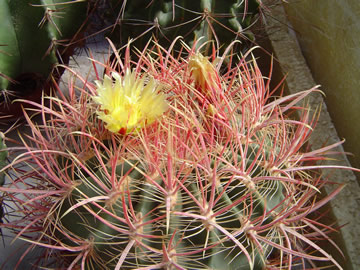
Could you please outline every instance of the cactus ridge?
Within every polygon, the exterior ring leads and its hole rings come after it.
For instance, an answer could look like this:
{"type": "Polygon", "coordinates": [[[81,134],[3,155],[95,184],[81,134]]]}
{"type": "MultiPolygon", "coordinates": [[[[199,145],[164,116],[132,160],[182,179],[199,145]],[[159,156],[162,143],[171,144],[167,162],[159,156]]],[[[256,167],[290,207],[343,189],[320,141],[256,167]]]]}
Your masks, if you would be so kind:
{"type": "Polygon", "coordinates": [[[7,162],[8,154],[7,147],[4,141],[5,140],[5,136],[1,131],[0,134],[0,171],[0,186],[2,186],[4,184],[5,180],[5,172],[2,171],[2,167],[3,168],[7,165],[8,161],[7,162]]]}
{"type": "MultiPolygon", "coordinates": [[[[45,122],[38,126],[27,116],[32,132],[29,143],[25,143],[26,153],[11,165],[17,176],[6,190],[12,194],[12,200],[23,200],[19,193],[27,198],[28,204],[18,204],[18,211],[24,213],[24,219],[15,221],[19,236],[35,245],[51,248],[55,252],[44,252],[43,266],[56,257],[54,268],[87,269],[250,269],[283,268],[302,263],[302,259],[327,261],[341,268],[331,255],[320,249],[321,256],[312,255],[312,249],[319,249],[312,236],[325,237],[321,227],[317,230],[318,221],[313,222],[307,217],[342,189],[335,188],[333,194],[321,201],[315,198],[319,188],[326,183],[318,174],[311,162],[324,158],[320,155],[329,147],[313,152],[301,152],[316,122],[316,114],[311,116],[309,108],[298,106],[300,100],[317,90],[313,89],[287,97],[280,97],[272,101],[267,81],[261,74],[254,60],[247,64],[244,57],[237,65],[224,64],[226,56],[205,58],[193,47],[183,46],[183,54],[177,54],[158,45],[149,45],[149,49],[137,54],[137,61],[131,61],[129,45],[125,50],[123,60],[117,55],[116,62],[105,64],[107,77],[115,72],[123,77],[130,67],[139,80],[149,81],[149,76],[159,83],[157,90],[163,93],[169,106],[167,111],[154,122],[124,134],[109,131],[98,117],[99,104],[93,101],[99,90],[94,84],[80,77],[85,87],[75,94],[74,85],[69,84],[69,96],[49,97],[50,106],[36,105],[45,122]],[[301,111],[301,117],[296,120],[288,118],[295,111],[301,111]],[[24,172],[21,166],[26,162],[31,170],[24,172]],[[26,186],[24,193],[17,187],[20,183],[26,186]]],[[[112,87],[116,84],[107,82],[105,87],[112,87]]]]}
{"type": "MultiPolygon", "coordinates": [[[[7,147],[4,141],[5,140],[5,136],[1,131],[0,133],[0,187],[4,185],[5,181],[6,172],[4,170],[6,166],[8,163],[8,154],[7,147]]],[[[3,223],[4,215],[5,217],[5,212],[3,202],[3,194],[1,194],[0,199],[0,223],[3,223]]],[[[2,229],[0,227],[0,235],[3,237],[2,229]]]]}

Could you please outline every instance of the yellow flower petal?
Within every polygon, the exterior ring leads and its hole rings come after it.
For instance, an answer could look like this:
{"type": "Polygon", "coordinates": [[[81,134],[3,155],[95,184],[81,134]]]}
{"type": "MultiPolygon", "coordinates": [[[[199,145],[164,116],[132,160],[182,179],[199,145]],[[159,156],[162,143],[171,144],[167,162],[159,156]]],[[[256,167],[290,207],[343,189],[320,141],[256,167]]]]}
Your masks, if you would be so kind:
{"type": "Polygon", "coordinates": [[[123,77],[117,73],[113,73],[111,78],[105,75],[103,82],[96,81],[97,89],[97,95],[93,98],[96,103],[100,104],[100,109],[97,113],[99,118],[106,123],[106,128],[112,132],[116,132],[125,133],[143,127],[147,124],[151,124],[165,112],[167,108],[167,104],[165,100],[165,95],[157,93],[158,91],[158,86],[152,77],[145,85],[144,78],[138,78],[134,72],[127,70],[123,77]],[[115,82],[111,81],[113,77],[115,82]]]}

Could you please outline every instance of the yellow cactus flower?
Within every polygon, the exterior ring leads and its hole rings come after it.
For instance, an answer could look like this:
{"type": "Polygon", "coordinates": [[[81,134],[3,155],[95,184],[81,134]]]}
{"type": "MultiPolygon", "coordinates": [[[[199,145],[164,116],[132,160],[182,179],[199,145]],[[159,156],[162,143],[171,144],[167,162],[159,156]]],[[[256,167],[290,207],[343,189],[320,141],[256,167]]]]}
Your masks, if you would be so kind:
{"type": "Polygon", "coordinates": [[[113,72],[111,78],[106,74],[102,83],[96,80],[97,90],[97,96],[94,97],[94,101],[101,105],[100,109],[97,113],[99,118],[106,123],[106,127],[109,131],[124,134],[136,129],[143,127],[147,124],[151,124],[166,111],[167,107],[164,94],[158,93],[158,86],[153,78],[149,78],[149,80],[145,85],[145,78],[138,78],[134,72],[127,70],[122,78],[120,74],[113,72]],[[115,82],[111,79],[115,79],[115,82]]]}
{"type": "Polygon", "coordinates": [[[206,94],[209,91],[218,89],[220,84],[218,73],[215,68],[213,64],[205,57],[201,53],[197,52],[197,53],[191,56],[188,63],[190,69],[191,75],[195,82],[195,87],[201,92],[206,94]]]}

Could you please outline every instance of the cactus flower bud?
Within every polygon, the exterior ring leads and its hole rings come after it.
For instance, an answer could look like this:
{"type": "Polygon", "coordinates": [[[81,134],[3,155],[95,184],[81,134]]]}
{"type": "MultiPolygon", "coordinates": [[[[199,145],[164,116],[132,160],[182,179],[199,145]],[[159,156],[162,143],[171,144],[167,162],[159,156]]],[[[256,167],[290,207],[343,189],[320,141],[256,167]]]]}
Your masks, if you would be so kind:
{"type": "Polygon", "coordinates": [[[189,66],[192,77],[195,82],[195,88],[202,93],[206,95],[210,91],[221,89],[219,76],[214,66],[208,59],[198,52],[190,57],[189,62],[189,66]]]}

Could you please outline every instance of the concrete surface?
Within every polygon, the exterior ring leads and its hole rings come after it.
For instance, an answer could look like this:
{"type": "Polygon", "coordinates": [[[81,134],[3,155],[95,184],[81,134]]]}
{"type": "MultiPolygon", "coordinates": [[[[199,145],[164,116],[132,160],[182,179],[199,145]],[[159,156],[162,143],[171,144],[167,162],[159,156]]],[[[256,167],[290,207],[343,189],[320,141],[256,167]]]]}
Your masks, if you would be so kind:
{"type": "MultiPolygon", "coordinates": [[[[356,178],[353,172],[344,170],[326,171],[324,170],[322,174],[332,181],[346,184],[346,187],[329,203],[333,214],[339,225],[347,224],[340,229],[340,235],[336,236],[337,243],[345,254],[345,260],[341,259],[338,261],[348,270],[360,270],[360,189],[356,178]]],[[[302,54],[296,37],[288,21],[282,4],[273,5],[274,1],[269,0],[265,0],[263,4],[271,6],[271,16],[266,17],[266,31],[270,40],[273,52],[278,61],[284,75],[286,74],[286,83],[290,93],[294,93],[311,88],[317,84],[314,80],[302,54]]],[[[340,141],[327,109],[322,95],[316,94],[309,97],[309,105],[313,108],[321,105],[321,112],[317,127],[313,133],[309,142],[314,149],[340,141]]],[[[343,154],[334,156],[338,165],[350,166],[346,156],[343,154]]],[[[340,152],[345,153],[341,145],[336,150],[340,152]]],[[[334,161],[327,161],[328,164],[334,164],[334,161]]],[[[325,188],[325,191],[329,192],[331,191],[325,188]]]]}

